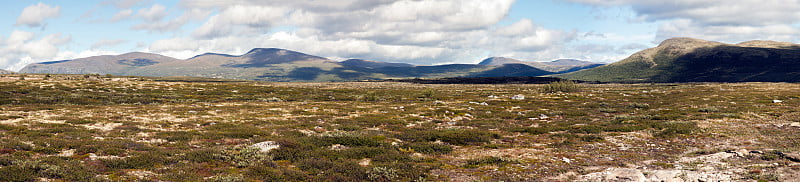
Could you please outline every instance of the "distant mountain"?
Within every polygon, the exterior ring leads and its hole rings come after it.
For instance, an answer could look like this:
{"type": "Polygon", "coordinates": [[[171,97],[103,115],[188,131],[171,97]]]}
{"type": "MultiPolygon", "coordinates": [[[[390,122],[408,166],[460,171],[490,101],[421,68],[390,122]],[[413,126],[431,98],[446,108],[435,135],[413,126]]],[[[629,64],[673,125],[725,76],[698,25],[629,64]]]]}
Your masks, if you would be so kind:
{"type": "Polygon", "coordinates": [[[583,61],[574,59],[559,59],[549,62],[543,62],[543,64],[551,65],[556,66],[578,66],[596,64],[602,64],[600,63],[596,63],[587,61],[583,61]]]}
{"type": "Polygon", "coordinates": [[[347,59],[349,60],[342,61],[341,64],[346,66],[357,67],[373,68],[394,67],[412,67],[415,65],[404,63],[390,63],[377,61],[358,59],[347,59]]]}
{"type": "Polygon", "coordinates": [[[664,41],[656,47],[638,52],[625,59],[615,63],[595,68],[559,75],[562,78],[592,81],[617,82],[800,82],[800,45],[785,42],[763,41],[750,41],[737,44],[729,44],[689,38],[673,38],[664,41]]]}
{"type": "Polygon", "coordinates": [[[11,74],[16,73],[11,71],[6,70],[0,69],[0,74],[11,74]]]}
{"type": "Polygon", "coordinates": [[[120,55],[97,56],[72,60],[55,61],[31,64],[22,69],[21,73],[48,73],[81,74],[93,73],[121,75],[150,76],[183,76],[217,78],[275,81],[338,81],[376,79],[431,78],[454,77],[492,77],[515,76],[539,76],[553,73],[522,64],[494,65],[457,64],[430,66],[417,66],[401,63],[389,63],[377,61],[354,59],[341,62],[333,61],[325,58],[288,50],[273,48],[256,48],[242,55],[232,55],[213,53],[207,53],[183,60],[168,57],[155,54],[139,53],[131,53],[120,55]]]}
{"type": "Polygon", "coordinates": [[[65,74],[96,74],[94,73],[105,74],[124,75],[133,70],[158,64],[162,64],[181,61],[177,59],[156,54],[135,52],[119,55],[111,55],[97,56],[77,59],[45,62],[30,64],[23,68],[19,73],[42,73],[65,74]]]}
{"type": "Polygon", "coordinates": [[[549,62],[545,62],[523,61],[515,59],[502,57],[491,57],[481,61],[478,65],[493,65],[516,64],[522,64],[526,65],[547,71],[551,72],[562,73],[572,72],[584,69],[592,68],[604,65],[605,64],[585,61],[576,60],[572,59],[562,59],[556,60],[549,62]]]}
{"type": "MultiPolygon", "coordinates": [[[[293,70],[300,69],[313,68],[328,71],[341,66],[335,61],[320,57],[283,49],[271,48],[256,48],[242,55],[237,56],[224,54],[208,53],[196,56],[186,60],[179,61],[156,65],[145,68],[139,69],[126,73],[126,75],[161,76],[184,76],[233,79],[261,80],[278,81],[297,81],[289,75],[293,70]]],[[[322,81],[336,80],[339,78],[330,78],[322,81]]]]}
{"type": "Polygon", "coordinates": [[[513,64],[517,64],[536,65],[543,65],[542,63],[536,62],[531,62],[523,61],[511,58],[501,57],[491,57],[483,60],[479,63],[477,64],[482,65],[494,65],[513,64]]]}

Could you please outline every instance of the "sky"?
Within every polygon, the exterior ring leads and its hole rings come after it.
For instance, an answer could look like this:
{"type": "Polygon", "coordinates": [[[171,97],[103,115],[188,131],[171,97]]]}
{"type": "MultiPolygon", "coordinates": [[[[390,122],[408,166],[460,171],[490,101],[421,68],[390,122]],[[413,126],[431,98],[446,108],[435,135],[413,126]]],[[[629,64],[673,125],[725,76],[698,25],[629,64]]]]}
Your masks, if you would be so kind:
{"type": "Polygon", "coordinates": [[[800,39],[800,0],[508,0],[158,0],[94,0],[64,1],[50,0],[36,1],[20,0],[3,2],[0,12],[0,69],[16,71],[30,63],[136,52],[155,53],[182,59],[209,52],[240,55],[254,48],[282,48],[338,60],[353,58],[427,65],[462,63],[472,64],[488,57],[502,56],[527,61],[549,61],[557,59],[574,59],[609,63],[621,60],[642,49],[657,46],[659,42],[672,37],[690,37],[726,43],[736,43],[751,40],[770,40],[798,43],[800,39]]]}

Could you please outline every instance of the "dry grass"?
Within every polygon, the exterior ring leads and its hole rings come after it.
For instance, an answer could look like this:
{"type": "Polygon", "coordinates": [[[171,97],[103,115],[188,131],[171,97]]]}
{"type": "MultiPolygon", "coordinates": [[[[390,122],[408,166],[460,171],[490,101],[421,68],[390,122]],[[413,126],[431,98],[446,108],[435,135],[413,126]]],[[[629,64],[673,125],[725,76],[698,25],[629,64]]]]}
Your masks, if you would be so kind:
{"type": "MultiPolygon", "coordinates": [[[[93,80],[67,80],[53,74],[49,80],[33,79],[0,81],[0,180],[32,179],[39,178],[79,181],[94,180],[194,180],[232,178],[244,180],[319,181],[344,180],[457,180],[461,179],[521,181],[540,180],[565,174],[585,174],[613,167],[628,166],[664,169],[692,166],[680,162],[685,159],[729,150],[778,151],[791,154],[800,151],[800,123],[796,124],[800,102],[800,91],[797,84],[776,83],[704,84],[633,84],[581,85],[581,91],[553,93],[541,91],[547,85],[426,85],[402,83],[293,83],[247,82],[159,82],[136,78],[127,79],[101,78],[93,80]],[[255,161],[229,159],[241,147],[263,141],[275,141],[282,146],[255,161]],[[510,99],[516,95],[525,95],[525,100],[510,99]]],[[[777,163],[774,167],[759,169],[759,175],[734,173],[742,178],[771,179],[767,174],[786,174],[794,172],[797,165],[785,158],[765,156],[731,158],[724,165],[749,170],[748,166],[777,163]]]]}

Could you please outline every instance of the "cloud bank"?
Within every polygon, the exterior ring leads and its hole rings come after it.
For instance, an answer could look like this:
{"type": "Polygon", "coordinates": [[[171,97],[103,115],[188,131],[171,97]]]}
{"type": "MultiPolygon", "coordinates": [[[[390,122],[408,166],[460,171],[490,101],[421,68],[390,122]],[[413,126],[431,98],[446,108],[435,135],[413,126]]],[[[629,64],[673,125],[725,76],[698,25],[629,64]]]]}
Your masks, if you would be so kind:
{"type": "Polygon", "coordinates": [[[61,8],[58,6],[51,6],[40,2],[39,4],[29,6],[23,9],[21,15],[17,18],[16,23],[17,26],[21,25],[25,25],[31,27],[36,27],[43,26],[45,20],[49,18],[54,18],[60,16],[61,8]]]}

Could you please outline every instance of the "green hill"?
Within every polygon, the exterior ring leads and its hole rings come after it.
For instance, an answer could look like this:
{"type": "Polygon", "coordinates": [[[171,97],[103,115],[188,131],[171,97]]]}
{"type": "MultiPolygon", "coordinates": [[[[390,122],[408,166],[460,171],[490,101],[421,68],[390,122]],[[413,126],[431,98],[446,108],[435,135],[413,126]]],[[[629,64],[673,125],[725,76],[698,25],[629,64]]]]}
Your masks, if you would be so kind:
{"type": "Polygon", "coordinates": [[[800,45],[782,42],[762,41],[751,41],[738,44],[728,44],[689,38],[672,38],[664,41],[657,47],[644,50],[618,62],[595,68],[564,74],[558,76],[563,78],[590,81],[615,82],[796,82],[800,81],[800,45]]]}

